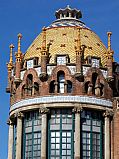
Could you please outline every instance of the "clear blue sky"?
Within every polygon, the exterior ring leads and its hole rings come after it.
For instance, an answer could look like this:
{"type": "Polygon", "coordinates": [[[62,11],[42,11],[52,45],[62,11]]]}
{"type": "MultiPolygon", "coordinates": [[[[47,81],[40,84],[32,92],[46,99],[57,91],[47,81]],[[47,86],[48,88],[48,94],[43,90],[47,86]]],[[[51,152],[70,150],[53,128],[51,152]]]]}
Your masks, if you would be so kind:
{"type": "Polygon", "coordinates": [[[113,0],[18,0],[0,0],[0,159],[7,159],[7,145],[8,127],[6,123],[9,115],[9,94],[5,94],[5,89],[7,85],[7,74],[6,63],[9,59],[9,46],[12,42],[15,46],[15,50],[17,50],[17,35],[19,32],[23,34],[22,45],[22,51],[25,52],[29,46],[36,36],[40,33],[43,26],[48,26],[55,18],[54,13],[57,9],[66,7],[68,4],[72,7],[82,10],[83,16],[82,21],[86,23],[87,26],[97,33],[107,47],[107,37],[106,32],[111,30],[113,34],[112,37],[112,47],[115,52],[114,56],[116,61],[119,61],[119,54],[118,56],[119,48],[119,1],[117,0],[111,1],[113,0]]]}

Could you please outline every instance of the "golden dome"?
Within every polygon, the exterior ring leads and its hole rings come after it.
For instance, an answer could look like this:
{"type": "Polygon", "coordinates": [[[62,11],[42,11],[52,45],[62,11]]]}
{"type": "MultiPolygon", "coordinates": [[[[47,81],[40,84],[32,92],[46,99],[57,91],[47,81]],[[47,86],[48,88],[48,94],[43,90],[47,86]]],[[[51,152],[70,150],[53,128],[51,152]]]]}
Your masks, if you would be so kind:
{"type": "MultiPolygon", "coordinates": [[[[51,57],[49,63],[54,63],[55,58],[56,54],[68,54],[70,59],[70,63],[75,63],[75,59],[76,55],[75,46],[77,45],[76,40],[77,38],[78,40],[78,29],[80,26],[80,37],[81,45],[85,45],[86,46],[84,52],[84,58],[86,58],[88,56],[93,56],[100,57],[101,59],[102,66],[105,66],[106,64],[106,54],[107,50],[106,48],[100,39],[95,33],[85,26],[85,24],[76,18],[69,16],[71,17],[63,17],[61,18],[59,14],[60,19],[59,19],[54,22],[48,27],[46,29],[46,44],[52,43],[51,44],[49,50],[50,55],[51,57]]],[[[41,55],[41,53],[40,48],[41,50],[43,35],[41,34],[43,33],[39,34],[33,42],[28,49],[25,54],[25,59],[28,59],[32,57],[40,57],[41,55]]],[[[58,10],[57,12],[56,11],[58,17],[58,10]]],[[[81,12],[78,12],[78,16],[79,14],[81,12]]],[[[59,11],[60,11],[61,14],[61,8],[59,11]]],[[[69,8],[68,8],[69,10],[71,9],[69,8]]]]}

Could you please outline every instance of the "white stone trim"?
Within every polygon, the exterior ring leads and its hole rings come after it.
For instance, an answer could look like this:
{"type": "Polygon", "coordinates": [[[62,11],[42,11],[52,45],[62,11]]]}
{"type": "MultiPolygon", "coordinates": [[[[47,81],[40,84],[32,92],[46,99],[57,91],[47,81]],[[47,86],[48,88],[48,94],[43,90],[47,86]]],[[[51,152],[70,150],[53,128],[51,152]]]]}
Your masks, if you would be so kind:
{"type": "Polygon", "coordinates": [[[10,107],[10,111],[13,111],[14,109],[18,109],[18,108],[30,105],[37,104],[43,104],[47,103],[45,104],[52,103],[65,103],[63,102],[68,103],[70,102],[75,103],[85,103],[89,104],[100,105],[106,107],[112,108],[112,102],[110,100],[102,99],[94,97],[88,96],[48,96],[46,97],[40,97],[29,99],[25,99],[18,102],[14,104],[10,107]]]}

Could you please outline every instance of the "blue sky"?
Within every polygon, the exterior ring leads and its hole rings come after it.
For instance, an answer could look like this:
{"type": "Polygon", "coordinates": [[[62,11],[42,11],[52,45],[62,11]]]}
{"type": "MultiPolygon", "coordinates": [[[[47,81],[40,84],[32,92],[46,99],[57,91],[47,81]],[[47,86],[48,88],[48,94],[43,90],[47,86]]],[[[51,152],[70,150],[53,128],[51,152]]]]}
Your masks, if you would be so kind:
{"type": "Polygon", "coordinates": [[[17,35],[19,32],[23,34],[22,43],[22,52],[25,52],[36,36],[40,33],[43,26],[47,26],[52,23],[55,19],[54,12],[60,8],[65,8],[69,4],[72,8],[74,7],[81,10],[83,15],[82,21],[86,23],[86,25],[94,31],[101,39],[107,47],[107,37],[106,32],[111,30],[113,34],[112,37],[112,47],[115,52],[115,60],[119,62],[119,33],[119,1],[117,0],[111,1],[113,0],[19,0],[21,1],[15,0],[0,0],[0,69],[0,125],[0,159],[7,159],[7,145],[8,127],[6,123],[9,115],[9,94],[5,94],[5,89],[7,85],[7,74],[6,63],[9,59],[9,46],[12,42],[15,46],[14,52],[17,50],[17,35]]]}

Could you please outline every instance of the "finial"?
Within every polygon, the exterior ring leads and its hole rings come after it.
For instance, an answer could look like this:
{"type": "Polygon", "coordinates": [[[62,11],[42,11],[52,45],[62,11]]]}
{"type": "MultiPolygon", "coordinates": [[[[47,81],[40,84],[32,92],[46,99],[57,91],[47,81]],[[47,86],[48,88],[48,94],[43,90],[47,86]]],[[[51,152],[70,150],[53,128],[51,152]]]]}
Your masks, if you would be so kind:
{"type": "Polygon", "coordinates": [[[21,42],[22,34],[20,32],[18,35],[18,53],[21,53],[21,42]]]}
{"type": "Polygon", "coordinates": [[[43,33],[43,37],[42,46],[42,50],[45,50],[46,48],[46,28],[44,26],[42,29],[43,33]]]}
{"type": "Polygon", "coordinates": [[[111,51],[111,38],[112,32],[107,32],[108,38],[108,51],[111,51]]]}
{"type": "Polygon", "coordinates": [[[82,28],[78,27],[78,39],[76,40],[77,44],[76,49],[77,52],[80,52],[81,48],[81,44],[80,33],[80,29],[82,28]]]}
{"type": "Polygon", "coordinates": [[[68,10],[70,7],[68,4],[67,6],[68,10]]]}
{"type": "Polygon", "coordinates": [[[9,62],[12,66],[13,62],[13,51],[14,45],[12,44],[9,46],[10,50],[10,60],[9,62]]]}

